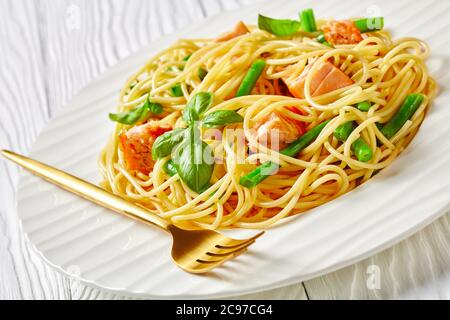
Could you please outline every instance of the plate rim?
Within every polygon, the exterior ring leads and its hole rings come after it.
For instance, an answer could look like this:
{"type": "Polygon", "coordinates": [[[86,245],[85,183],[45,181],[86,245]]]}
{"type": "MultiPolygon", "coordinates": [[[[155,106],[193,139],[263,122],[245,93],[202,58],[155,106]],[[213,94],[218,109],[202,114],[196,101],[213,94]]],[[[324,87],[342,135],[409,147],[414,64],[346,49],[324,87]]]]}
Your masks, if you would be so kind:
{"type": "MultiPolygon", "coordinates": [[[[296,276],[292,277],[288,280],[273,281],[270,285],[260,286],[254,289],[250,289],[238,292],[231,291],[229,292],[219,292],[205,296],[204,294],[187,296],[183,295],[155,295],[139,291],[128,291],[124,288],[114,288],[102,285],[93,280],[88,280],[67,271],[50,261],[35,245],[29,238],[28,233],[23,230],[22,219],[19,218],[20,231],[24,234],[25,240],[31,247],[34,252],[50,267],[57,272],[88,287],[105,291],[105,292],[121,296],[148,299],[163,300],[167,299],[182,300],[216,299],[237,297],[252,294],[268,291],[303,282],[334,272],[359,262],[385,250],[405,240],[414,234],[427,227],[450,210],[450,201],[438,211],[438,213],[419,223],[415,227],[410,229],[394,239],[384,243],[372,250],[364,253],[356,258],[344,261],[340,263],[305,276],[296,276]]],[[[20,179],[24,176],[22,170],[20,179]]]]}

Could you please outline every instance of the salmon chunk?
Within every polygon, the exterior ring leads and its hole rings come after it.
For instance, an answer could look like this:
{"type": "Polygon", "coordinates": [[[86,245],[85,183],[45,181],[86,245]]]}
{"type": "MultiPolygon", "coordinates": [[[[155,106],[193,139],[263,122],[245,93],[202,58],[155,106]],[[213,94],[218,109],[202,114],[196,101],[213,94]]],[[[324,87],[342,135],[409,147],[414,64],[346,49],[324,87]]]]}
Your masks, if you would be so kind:
{"type": "Polygon", "coordinates": [[[328,74],[314,92],[314,96],[318,96],[352,85],[354,82],[343,72],[339,68],[334,67],[328,74]]]}
{"type": "MultiPolygon", "coordinates": [[[[278,111],[274,111],[262,118],[259,122],[255,124],[254,128],[256,131],[256,137],[259,143],[275,151],[280,151],[299,138],[305,131],[305,126],[303,122],[290,118],[278,111]]],[[[301,114],[299,110],[293,107],[288,107],[289,110],[301,114]]]]}
{"type": "MultiPolygon", "coordinates": [[[[312,97],[319,96],[332,91],[337,90],[355,83],[348,76],[333,64],[327,61],[320,64],[312,76],[310,84],[310,92],[312,97]]],[[[304,99],[304,93],[306,77],[307,77],[314,63],[310,63],[305,68],[299,77],[292,81],[285,79],[283,79],[292,95],[297,98],[304,99]]]]}
{"type": "Polygon", "coordinates": [[[145,124],[134,127],[120,135],[120,147],[124,154],[126,165],[128,170],[140,172],[147,175],[152,171],[154,164],[152,157],[152,146],[157,137],[172,129],[168,126],[158,126],[151,122],[145,124]]]}
{"type": "Polygon", "coordinates": [[[327,41],[331,43],[336,45],[349,44],[356,44],[364,40],[359,29],[358,29],[353,21],[345,20],[341,20],[339,21],[330,21],[325,25],[322,28],[325,37],[327,41]]]}
{"type": "Polygon", "coordinates": [[[227,41],[239,36],[246,34],[250,32],[248,28],[246,26],[242,21],[239,21],[236,25],[233,30],[222,35],[215,39],[215,42],[220,42],[227,41]]]}

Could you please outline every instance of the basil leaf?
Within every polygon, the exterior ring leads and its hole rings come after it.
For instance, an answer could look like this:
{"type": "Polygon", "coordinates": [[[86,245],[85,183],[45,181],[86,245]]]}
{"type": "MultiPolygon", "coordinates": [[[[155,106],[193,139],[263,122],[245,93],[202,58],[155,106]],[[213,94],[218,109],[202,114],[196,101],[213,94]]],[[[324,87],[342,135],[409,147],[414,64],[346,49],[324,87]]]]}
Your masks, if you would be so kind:
{"type": "Polygon", "coordinates": [[[146,102],[148,108],[152,113],[158,115],[156,114],[161,114],[163,111],[163,106],[161,104],[157,103],[150,102],[149,99],[146,102]]]}
{"type": "MultiPolygon", "coordinates": [[[[212,185],[213,184],[209,182],[197,193],[201,194],[211,187],[212,185]]],[[[212,193],[209,196],[213,195],[216,191],[212,193]]]]}
{"type": "Polygon", "coordinates": [[[154,103],[150,101],[150,97],[148,94],[147,99],[144,104],[148,109],[148,110],[154,114],[159,114],[163,112],[163,108],[161,104],[157,103],[154,103]]]}
{"type": "Polygon", "coordinates": [[[145,120],[149,114],[149,110],[145,103],[144,105],[141,106],[131,110],[127,112],[123,112],[115,114],[113,113],[109,113],[109,118],[113,121],[128,125],[132,125],[136,123],[140,120],[145,120]]]}
{"type": "Polygon", "coordinates": [[[272,34],[279,36],[287,36],[295,34],[300,31],[301,26],[301,22],[296,20],[284,19],[275,19],[267,17],[262,15],[258,15],[258,25],[259,29],[264,30],[272,34]]]}
{"type": "Polygon", "coordinates": [[[204,142],[200,139],[200,133],[198,128],[193,127],[189,127],[189,138],[186,142],[179,145],[174,158],[174,162],[177,172],[182,180],[189,188],[198,193],[201,193],[210,182],[214,167],[214,161],[213,152],[209,145],[204,142]]]}
{"type": "Polygon", "coordinates": [[[128,125],[133,125],[139,121],[143,121],[147,119],[150,112],[154,114],[159,114],[163,112],[163,108],[161,104],[155,103],[150,102],[150,98],[148,95],[145,103],[139,107],[136,108],[129,111],[116,114],[112,113],[109,114],[109,118],[113,121],[128,125]]]}
{"type": "Polygon", "coordinates": [[[163,166],[163,170],[171,177],[177,174],[176,168],[174,163],[173,160],[169,159],[163,166]]]}
{"type": "Polygon", "coordinates": [[[233,123],[241,122],[243,121],[243,117],[235,111],[231,110],[219,110],[209,114],[203,119],[202,124],[203,127],[212,128],[224,126],[233,123]]]}
{"type": "Polygon", "coordinates": [[[199,92],[192,97],[186,106],[183,112],[183,118],[187,123],[191,124],[196,121],[198,121],[203,114],[209,109],[213,102],[213,94],[208,92],[199,92]]]}
{"type": "Polygon", "coordinates": [[[172,150],[182,141],[186,134],[186,130],[182,128],[178,128],[171,131],[165,133],[159,136],[154,142],[152,148],[152,158],[155,160],[165,157],[171,154],[172,150]]]}

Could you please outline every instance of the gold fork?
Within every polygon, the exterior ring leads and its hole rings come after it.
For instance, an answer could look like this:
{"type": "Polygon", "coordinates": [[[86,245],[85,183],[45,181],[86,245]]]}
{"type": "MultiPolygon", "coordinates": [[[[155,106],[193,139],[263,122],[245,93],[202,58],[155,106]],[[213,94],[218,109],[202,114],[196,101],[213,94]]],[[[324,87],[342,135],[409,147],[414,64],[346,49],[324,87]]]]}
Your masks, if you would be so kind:
{"type": "Polygon", "coordinates": [[[7,150],[2,150],[3,156],[28,170],[34,174],[68,191],[78,195],[97,204],[139,221],[158,227],[170,233],[173,237],[172,254],[173,261],[184,270],[193,273],[204,273],[209,271],[245,251],[264,231],[248,239],[242,240],[233,239],[211,230],[185,230],[169,223],[164,219],[140,206],[125,200],[95,185],[50,166],[7,150]]]}

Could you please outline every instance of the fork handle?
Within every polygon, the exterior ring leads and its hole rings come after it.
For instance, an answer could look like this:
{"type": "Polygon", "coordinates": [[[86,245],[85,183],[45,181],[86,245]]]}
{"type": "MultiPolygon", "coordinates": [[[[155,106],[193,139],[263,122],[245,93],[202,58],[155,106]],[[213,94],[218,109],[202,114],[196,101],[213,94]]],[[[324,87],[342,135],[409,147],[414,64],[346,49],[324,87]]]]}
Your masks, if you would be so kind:
{"type": "Polygon", "coordinates": [[[7,150],[2,150],[3,156],[21,166],[36,175],[66,190],[90,201],[107,208],[139,221],[156,226],[164,230],[168,231],[169,223],[157,215],[135,204],[125,200],[120,197],[109,192],[93,184],[55,168],[40,162],[7,150]]]}

